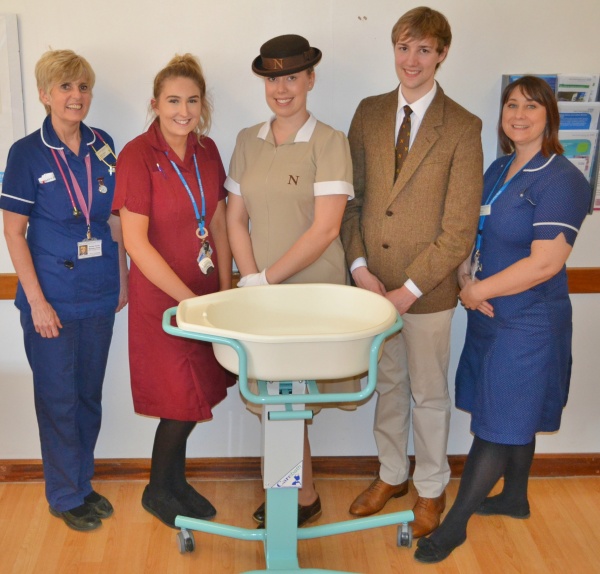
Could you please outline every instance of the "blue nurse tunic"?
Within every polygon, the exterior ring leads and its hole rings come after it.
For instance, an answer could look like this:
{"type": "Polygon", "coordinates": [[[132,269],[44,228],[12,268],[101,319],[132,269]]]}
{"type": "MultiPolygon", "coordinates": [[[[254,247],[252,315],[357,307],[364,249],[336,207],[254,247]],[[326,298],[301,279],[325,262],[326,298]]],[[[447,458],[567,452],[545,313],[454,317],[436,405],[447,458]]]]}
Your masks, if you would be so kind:
{"type": "MultiPolygon", "coordinates": [[[[564,268],[551,279],[521,293],[489,299],[494,308],[494,318],[488,317],[478,311],[469,311],[466,339],[456,375],[456,406],[472,414],[471,430],[477,436],[490,442],[519,445],[531,442],[536,432],[557,430],[568,395],[571,367],[572,310],[569,298],[566,272],[564,268]]],[[[531,254],[531,243],[535,240],[552,240],[561,232],[572,246],[590,203],[590,187],[583,175],[562,155],[544,156],[539,152],[511,181],[493,204],[483,226],[481,250],[481,269],[477,274],[477,279],[486,279],[531,254]]],[[[501,188],[503,174],[511,156],[497,159],[485,173],[483,201],[501,188]]]]}
{"type": "Polygon", "coordinates": [[[113,141],[106,133],[81,124],[81,144],[79,154],[72,153],[59,139],[48,115],[41,129],[15,143],[9,151],[0,202],[0,209],[28,216],[27,240],[39,282],[45,297],[55,310],[63,326],[57,338],[43,338],[35,332],[30,307],[22,287],[18,285],[15,304],[20,311],[27,356],[33,372],[35,403],[40,435],[47,498],[54,510],[65,511],[81,505],[85,496],[90,493],[94,467],[93,452],[100,427],[101,413],[101,392],[119,292],[118,246],[112,239],[108,222],[111,211],[115,179],[109,167],[110,155],[103,161],[95,154],[107,143],[113,150],[113,141]],[[84,215],[75,216],[72,201],[51,149],[63,149],[69,166],[56,154],[70,186],[74,202],[80,208],[69,174],[71,168],[87,201],[88,189],[85,156],[90,154],[92,175],[91,235],[102,242],[102,256],[78,259],[78,243],[86,237],[87,225],[84,215]]]}

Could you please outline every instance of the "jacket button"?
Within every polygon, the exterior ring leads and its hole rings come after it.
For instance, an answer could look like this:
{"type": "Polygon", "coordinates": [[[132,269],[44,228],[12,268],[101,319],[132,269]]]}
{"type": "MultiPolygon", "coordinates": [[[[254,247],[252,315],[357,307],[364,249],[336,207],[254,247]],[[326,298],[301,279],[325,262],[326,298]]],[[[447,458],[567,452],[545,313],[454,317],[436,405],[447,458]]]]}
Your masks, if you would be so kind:
{"type": "Polygon", "coordinates": [[[389,210],[387,210],[386,213],[387,216],[390,217],[393,215],[393,211],[389,210]]]}
{"type": "Polygon", "coordinates": [[[64,262],[64,266],[68,269],[72,270],[74,268],[74,264],[73,261],[67,260],[64,262]]]}
{"type": "Polygon", "coordinates": [[[382,247],[385,249],[388,249],[389,248],[389,244],[385,243],[383,245],[382,243],[382,247]]]}

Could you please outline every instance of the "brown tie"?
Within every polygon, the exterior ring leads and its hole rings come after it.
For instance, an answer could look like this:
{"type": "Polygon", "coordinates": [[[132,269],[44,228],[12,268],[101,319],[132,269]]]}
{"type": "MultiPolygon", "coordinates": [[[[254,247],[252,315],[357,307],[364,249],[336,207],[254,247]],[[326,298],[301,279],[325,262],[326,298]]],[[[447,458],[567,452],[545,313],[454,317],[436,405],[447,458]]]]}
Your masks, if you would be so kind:
{"type": "Polygon", "coordinates": [[[409,151],[411,120],[410,118],[412,111],[409,105],[405,105],[403,109],[404,111],[404,117],[398,133],[398,136],[396,144],[396,154],[395,173],[394,182],[397,178],[409,151]]]}

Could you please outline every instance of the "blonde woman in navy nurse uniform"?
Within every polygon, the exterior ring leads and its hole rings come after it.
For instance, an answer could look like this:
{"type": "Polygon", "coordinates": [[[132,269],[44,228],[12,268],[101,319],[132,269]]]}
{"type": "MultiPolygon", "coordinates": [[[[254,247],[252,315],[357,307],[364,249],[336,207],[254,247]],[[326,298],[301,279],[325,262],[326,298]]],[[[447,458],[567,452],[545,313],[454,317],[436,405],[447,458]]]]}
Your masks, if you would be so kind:
{"type": "Polygon", "coordinates": [[[35,70],[40,99],[48,114],[41,129],[16,142],[9,152],[0,200],[8,249],[19,280],[15,304],[20,311],[27,357],[33,372],[34,393],[49,511],[75,530],[88,531],[99,527],[114,511],[108,499],[93,490],[94,450],[100,428],[102,388],[115,315],[127,302],[127,269],[118,218],[111,215],[116,157],[112,140],[105,132],[87,126],[83,122],[90,108],[95,75],[88,61],[69,50],[57,50],[44,53],[35,70]]]}

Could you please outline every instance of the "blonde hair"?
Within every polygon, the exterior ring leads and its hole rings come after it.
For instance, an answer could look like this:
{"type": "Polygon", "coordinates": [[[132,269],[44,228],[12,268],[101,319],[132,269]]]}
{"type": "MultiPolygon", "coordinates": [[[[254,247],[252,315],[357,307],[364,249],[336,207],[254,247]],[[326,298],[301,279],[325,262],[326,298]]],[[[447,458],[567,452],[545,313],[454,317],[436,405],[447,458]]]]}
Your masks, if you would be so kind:
{"type": "MultiPolygon", "coordinates": [[[[91,66],[88,61],[71,50],[49,50],[45,52],[37,63],[35,69],[35,75],[38,89],[48,93],[54,85],[62,83],[75,81],[81,79],[87,83],[91,92],[95,83],[95,74],[91,66]]],[[[44,104],[47,114],[50,114],[50,105],[44,104]]]]}
{"type": "MultiPolygon", "coordinates": [[[[175,55],[169,62],[166,67],[159,71],[154,80],[153,91],[153,96],[154,100],[158,100],[163,90],[164,84],[167,79],[181,77],[190,79],[197,85],[200,91],[201,103],[201,115],[199,123],[194,130],[199,140],[210,132],[212,113],[212,105],[206,93],[206,83],[199,60],[190,53],[180,55],[175,55]]],[[[151,106],[149,112],[153,118],[157,116],[151,106]]]]}

